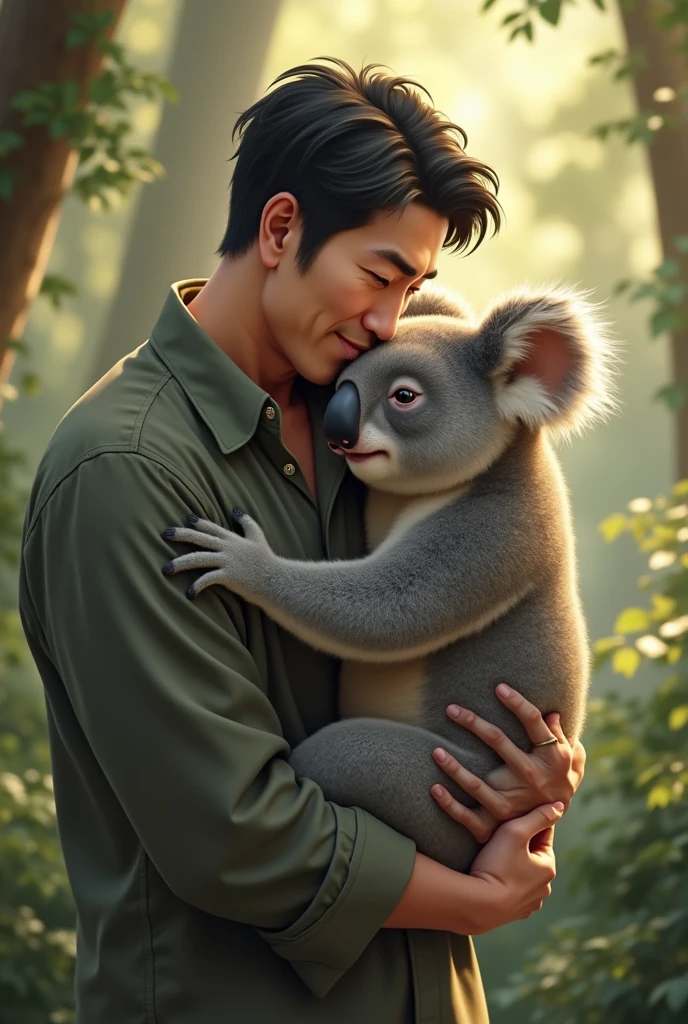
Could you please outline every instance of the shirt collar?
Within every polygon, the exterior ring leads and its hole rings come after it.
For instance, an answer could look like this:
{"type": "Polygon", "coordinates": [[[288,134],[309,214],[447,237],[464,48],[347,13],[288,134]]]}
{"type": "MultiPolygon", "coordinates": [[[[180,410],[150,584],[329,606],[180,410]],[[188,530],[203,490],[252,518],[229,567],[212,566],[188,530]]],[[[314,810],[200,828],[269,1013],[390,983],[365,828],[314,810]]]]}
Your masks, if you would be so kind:
{"type": "MultiPolygon", "coordinates": [[[[271,397],[252,380],[221,350],[189,312],[186,306],[205,284],[208,279],[190,279],[176,282],[172,285],[151,333],[150,344],[173,375],[214,436],[223,454],[228,454],[243,446],[253,435],[260,421],[262,409],[271,397]]],[[[323,388],[298,377],[298,387],[309,407],[316,414],[314,428],[321,425],[325,407],[334,391],[334,384],[323,388]]],[[[279,424],[279,412],[275,427],[279,424]]]]}

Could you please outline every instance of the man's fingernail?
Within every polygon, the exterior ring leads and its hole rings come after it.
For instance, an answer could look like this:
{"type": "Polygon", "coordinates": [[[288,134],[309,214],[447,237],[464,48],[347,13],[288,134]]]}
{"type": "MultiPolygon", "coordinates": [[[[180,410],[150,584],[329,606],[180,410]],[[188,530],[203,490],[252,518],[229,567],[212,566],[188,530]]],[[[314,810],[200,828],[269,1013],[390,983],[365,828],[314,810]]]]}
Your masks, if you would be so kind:
{"type": "Polygon", "coordinates": [[[512,691],[506,684],[500,683],[497,687],[497,691],[501,696],[506,697],[510,696],[512,691]]]}
{"type": "Polygon", "coordinates": [[[163,567],[162,572],[165,574],[170,574],[173,570],[174,567],[172,562],[169,562],[163,567]]]}
{"type": "Polygon", "coordinates": [[[232,513],[236,518],[240,518],[245,514],[243,510],[239,508],[233,508],[232,513]]]}
{"type": "Polygon", "coordinates": [[[196,523],[199,521],[199,517],[192,513],[187,516],[187,521],[191,523],[196,523]]]}
{"type": "Polygon", "coordinates": [[[431,790],[434,796],[438,797],[442,797],[444,795],[444,791],[442,787],[438,785],[434,785],[431,790]]]}
{"type": "Polygon", "coordinates": [[[174,536],[175,532],[175,528],[168,528],[163,532],[162,537],[168,539],[174,536]]]}
{"type": "Polygon", "coordinates": [[[562,811],[564,810],[564,806],[563,802],[558,801],[553,804],[553,807],[558,811],[562,811]]]}
{"type": "Polygon", "coordinates": [[[195,592],[193,586],[189,588],[188,588],[186,592],[186,596],[191,600],[193,600],[195,596],[195,592]]]}
{"type": "Polygon", "coordinates": [[[452,704],[447,709],[447,713],[453,718],[459,718],[462,710],[458,705],[452,704]]]}
{"type": "Polygon", "coordinates": [[[446,758],[446,752],[441,748],[436,748],[433,753],[437,761],[443,762],[446,758]]]}

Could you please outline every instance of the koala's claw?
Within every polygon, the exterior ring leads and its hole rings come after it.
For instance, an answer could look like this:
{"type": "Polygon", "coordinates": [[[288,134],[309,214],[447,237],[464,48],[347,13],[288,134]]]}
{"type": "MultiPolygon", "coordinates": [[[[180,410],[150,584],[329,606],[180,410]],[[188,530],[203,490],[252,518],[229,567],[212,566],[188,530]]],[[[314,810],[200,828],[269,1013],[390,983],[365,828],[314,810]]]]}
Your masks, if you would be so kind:
{"type": "Polygon", "coordinates": [[[230,589],[237,583],[248,584],[252,578],[259,558],[269,557],[271,552],[263,531],[242,509],[236,508],[231,512],[234,518],[241,521],[243,535],[191,514],[186,519],[193,527],[171,527],[164,531],[163,537],[174,542],[192,545],[196,550],[173,559],[162,568],[163,575],[170,576],[184,571],[197,570],[208,570],[187,589],[186,595],[191,601],[207,587],[216,584],[224,585],[230,589]]]}

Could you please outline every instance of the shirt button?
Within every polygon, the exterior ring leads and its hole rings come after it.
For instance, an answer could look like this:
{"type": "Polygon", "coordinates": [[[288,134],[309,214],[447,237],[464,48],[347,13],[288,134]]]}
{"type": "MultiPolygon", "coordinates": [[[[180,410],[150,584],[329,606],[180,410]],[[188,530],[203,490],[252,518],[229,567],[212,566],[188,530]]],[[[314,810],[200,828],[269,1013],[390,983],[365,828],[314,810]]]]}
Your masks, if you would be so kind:
{"type": "Polygon", "coordinates": [[[288,476],[292,476],[296,471],[295,467],[292,463],[288,463],[283,466],[283,470],[284,474],[288,476]]]}
{"type": "Polygon", "coordinates": [[[274,420],[276,413],[274,407],[268,405],[265,410],[265,416],[270,420],[274,420]]]}

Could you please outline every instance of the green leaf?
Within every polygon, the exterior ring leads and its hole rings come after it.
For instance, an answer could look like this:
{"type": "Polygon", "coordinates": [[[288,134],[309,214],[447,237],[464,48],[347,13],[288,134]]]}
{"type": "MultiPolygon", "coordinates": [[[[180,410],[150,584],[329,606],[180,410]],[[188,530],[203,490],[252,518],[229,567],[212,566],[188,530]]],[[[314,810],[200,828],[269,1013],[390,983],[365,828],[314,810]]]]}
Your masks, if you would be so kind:
{"type": "Polygon", "coordinates": [[[627,529],[629,522],[627,516],[620,513],[616,513],[606,518],[600,523],[598,528],[603,535],[606,542],[610,543],[617,539],[627,529]]]}
{"type": "Polygon", "coordinates": [[[625,634],[643,631],[649,629],[651,624],[649,614],[645,609],[638,607],[630,607],[621,612],[616,621],[614,628],[614,632],[618,634],[625,634]]]}
{"type": "Polygon", "coordinates": [[[0,198],[7,201],[11,200],[14,192],[15,182],[15,175],[11,170],[4,168],[0,168],[0,198]]]}
{"type": "Polygon", "coordinates": [[[556,26],[560,19],[563,4],[563,0],[543,0],[538,6],[538,11],[543,19],[550,24],[556,26]]]}
{"type": "Polygon", "coordinates": [[[67,50],[73,49],[82,46],[88,42],[88,35],[82,29],[74,28],[73,29],[69,29],[65,36],[64,45],[67,50]]]}
{"type": "Polygon", "coordinates": [[[73,297],[78,294],[78,290],[76,286],[72,281],[57,275],[45,275],[41,283],[39,294],[48,298],[54,308],[60,308],[64,297],[73,297]]]}
{"type": "Polygon", "coordinates": [[[59,116],[51,119],[48,130],[49,136],[52,140],[63,137],[69,134],[69,124],[65,118],[59,116]]]}
{"type": "Polygon", "coordinates": [[[0,130],[0,155],[5,155],[11,151],[18,149],[26,143],[24,137],[16,132],[9,130],[0,130]]]}
{"type": "Polygon", "coordinates": [[[179,101],[179,94],[170,81],[161,77],[157,82],[160,93],[167,101],[173,104],[177,104],[179,101]]]}
{"type": "Polygon", "coordinates": [[[658,286],[655,281],[646,281],[638,286],[631,297],[631,301],[638,301],[647,298],[655,298],[658,293],[658,286]]]}
{"type": "Polygon", "coordinates": [[[23,120],[23,126],[30,127],[35,125],[47,123],[51,119],[51,114],[49,111],[37,109],[27,113],[23,120]]]}
{"type": "Polygon", "coordinates": [[[28,352],[28,347],[26,341],[22,339],[7,338],[5,342],[5,348],[16,351],[19,354],[26,355],[28,352]]]}
{"type": "Polygon", "coordinates": [[[519,19],[522,15],[522,11],[517,11],[511,13],[503,18],[500,26],[505,27],[510,24],[519,19]]]}
{"type": "Polygon", "coordinates": [[[75,107],[78,103],[80,96],[80,91],[78,83],[72,79],[62,79],[59,83],[59,91],[62,104],[64,109],[68,111],[75,107]]]}
{"type": "Polygon", "coordinates": [[[20,382],[20,386],[22,390],[27,396],[34,397],[40,393],[42,387],[40,378],[34,373],[27,372],[22,375],[20,382]]]}
{"type": "Polygon", "coordinates": [[[112,22],[114,18],[114,11],[111,9],[104,9],[94,14],[94,21],[96,26],[101,29],[107,28],[112,22]]]}
{"type": "Polygon", "coordinates": [[[665,289],[664,296],[665,301],[674,305],[680,305],[683,301],[686,295],[687,289],[687,284],[683,281],[676,281],[671,284],[665,289]]]}
{"type": "Polygon", "coordinates": [[[48,97],[38,90],[27,90],[16,95],[11,99],[10,104],[11,107],[27,112],[37,108],[50,109],[51,103],[48,97]]]}
{"type": "Polygon", "coordinates": [[[612,663],[613,669],[616,673],[621,674],[630,679],[635,673],[640,664],[641,660],[640,654],[633,648],[629,647],[623,647],[616,651],[613,656],[612,663]]]}
{"type": "Polygon", "coordinates": [[[613,637],[600,638],[594,642],[593,647],[596,652],[603,653],[610,651],[622,645],[623,643],[623,638],[618,636],[611,636],[613,637]]]}
{"type": "Polygon", "coordinates": [[[605,0],[591,0],[594,4],[599,10],[604,11],[606,8],[605,4],[605,0]]]}
{"type": "Polygon", "coordinates": [[[679,251],[684,253],[688,253],[688,235],[684,235],[678,237],[674,239],[674,245],[679,251]]]}
{"type": "Polygon", "coordinates": [[[650,329],[651,337],[654,338],[677,329],[681,324],[681,315],[674,310],[664,308],[653,314],[650,319],[650,329]]]}
{"type": "Polygon", "coordinates": [[[686,385],[678,383],[665,386],[657,391],[653,396],[653,401],[661,401],[673,412],[677,412],[683,407],[686,397],[686,385]]]}
{"type": "Polygon", "coordinates": [[[481,10],[483,12],[488,11],[498,0],[484,0],[481,10]]]}
{"type": "Polygon", "coordinates": [[[688,705],[681,705],[672,709],[669,715],[668,720],[669,728],[673,731],[677,731],[684,727],[688,722],[688,705]]]}
{"type": "Polygon", "coordinates": [[[656,621],[665,619],[673,613],[676,607],[676,600],[663,594],[651,594],[651,600],[653,608],[651,615],[652,619],[656,621]]]}
{"type": "Polygon", "coordinates": [[[656,275],[663,278],[669,278],[677,276],[680,271],[680,267],[678,261],[673,257],[662,262],[655,270],[656,275]]]}
{"type": "Polygon", "coordinates": [[[658,807],[662,808],[668,806],[671,802],[671,790],[667,784],[660,783],[652,788],[647,798],[647,807],[651,810],[658,807]]]}

